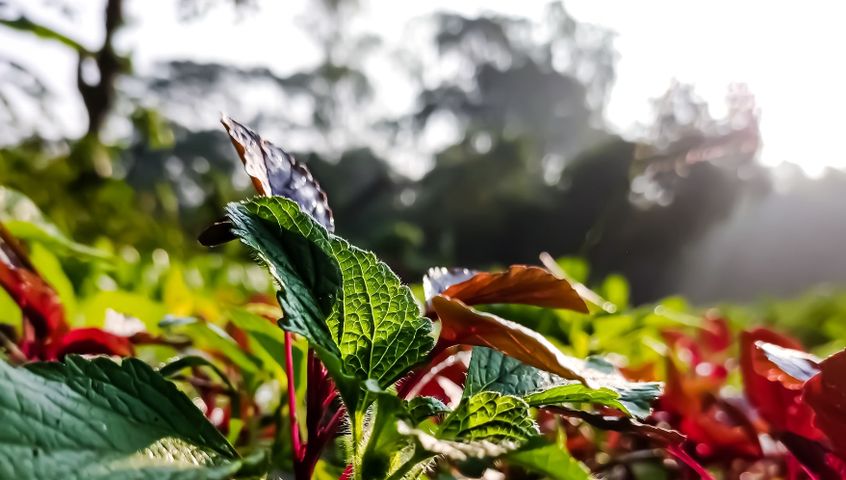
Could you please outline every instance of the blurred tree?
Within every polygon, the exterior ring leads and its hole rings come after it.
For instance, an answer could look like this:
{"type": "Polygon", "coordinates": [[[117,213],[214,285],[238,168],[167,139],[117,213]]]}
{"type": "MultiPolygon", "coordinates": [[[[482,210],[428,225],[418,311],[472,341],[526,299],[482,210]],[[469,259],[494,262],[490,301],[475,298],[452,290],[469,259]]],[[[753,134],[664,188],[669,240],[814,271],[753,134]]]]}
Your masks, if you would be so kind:
{"type": "MultiPolygon", "coordinates": [[[[359,6],[355,1],[313,0],[300,22],[322,53],[315,65],[283,77],[265,68],[241,68],[223,64],[173,61],[143,75],[130,73],[128,60],[115,52],[111,39],[122,23],[121,0],[110,0],[104,13],[105,43],[90,53],[73,40],[16,17],[3,22],[80,50],[80,94],[89,110],[89,139],[102,129],[104,111],[132,120],[131,134],[116,148],[83,149],[85,141],[51,144],[35,140],[1,151],[0,175],[13,186],[32,196],[56,221],[85,241],[100,233],[145,248],[161,246],[189,254],[199,227],[219,215],[222,203],[243,196],[248,184],[222,132],[210,129],[209,120],[225,109],[284,145],[295,145],[329,193],[338,221],[338,231],[356,243],[374,249],[410,280],[432,264],[462,264],[484,268],[492,262],[535,262],[539,251],[588,256],[598,278],[617,270],[631,277],[635,302],[667,293],[683,248],[729,214],[746,192],[766,183],[753,161],[760,144],[754,98],[740,86],[730,92],[728,116],[715,119],[690,86],[675,84],[654,103],[655,116],[637,143],[610,134],[604,122],[604,107],[614,78],[614,32],[576,21],[559,2],[550,5],[541,23],[489,14],[474,18],[448,13],[435,14],[417,24],[423,35],[396,46],[375,35],[350,28],[359,6]],[[376,57],[401,73],[418,92],[416,108],[404,114],[389,114],[375,108],[374,72],[367,64],[376,57]],[[418,181],[392,170],[389,155],[408,152],[435,152],[432,167],[415,169],[423,176],[418,181]],[[99,175],[83,174],[63,160],[81,151],[88,158],[108,158],[108,168],[91,169],[99,175]],[[102,224],[118,208],[135,208],[140,219],[122,218],[102,224]],[[51,179],[50,193],[36,193],[44,179],[51,179]],[[124,75],[116,94],[114,79],[124,75]],[[101,72],[88,78],[86,69],[101,72]]],[[[185,21],[202,21],[202,14],[223,1],[182,0],[185,21]]],[[[245,12],[262,7],[259,2],[236,0],[245,12]]],[[[37,83],[19,82],[41,97],[37,83]]]]}

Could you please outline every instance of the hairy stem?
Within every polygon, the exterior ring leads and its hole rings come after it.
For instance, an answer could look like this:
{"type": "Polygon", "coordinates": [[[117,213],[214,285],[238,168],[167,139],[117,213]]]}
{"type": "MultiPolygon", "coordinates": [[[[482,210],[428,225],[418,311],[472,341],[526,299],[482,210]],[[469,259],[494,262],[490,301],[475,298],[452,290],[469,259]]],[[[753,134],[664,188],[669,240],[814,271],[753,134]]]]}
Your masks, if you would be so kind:
{"type": "Polygon", "coordinates": [[[427,454],[418,454],[417,449],[415,449],[414,453],[401,465],[390,475],[387,480],[400,480],[422,461],[430,456],[427,454]]]}

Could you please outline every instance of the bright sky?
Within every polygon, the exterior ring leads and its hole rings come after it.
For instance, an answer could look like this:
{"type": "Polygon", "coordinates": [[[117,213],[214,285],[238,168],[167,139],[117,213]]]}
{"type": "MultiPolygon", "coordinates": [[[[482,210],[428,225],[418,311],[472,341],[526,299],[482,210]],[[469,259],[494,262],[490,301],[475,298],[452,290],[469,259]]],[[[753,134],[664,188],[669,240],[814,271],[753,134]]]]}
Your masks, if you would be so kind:
{"type": "MultiPolygon", "coordinates": [[[[757,98],[762,113],[763,163],[774,166],[786,160],[798,164],[810,175],[819,175],[827,165],[846,169],[846,151],[839,137],[846,107],[846,67],[844,61],[846,3],[822,0],[794,1],[751,1],[607,0],[569,0],[565,7],[580,21],[602,25],[618,32],[616,46],[621,56],[606,118],[622,133],[632,132],[635,125],[649,119],[648,99],[660,95],[673,79],[696,85],[698,93],[719,109],[729,83],[746,82],[757,98]]],[[[188,58],[200,61],[218,61],[247,66],[265,66],[279,74],[291,73],[316,60],[319,52],[304,33],[299,15],[306,7],[306,0],[264,0],[258,14],[234,15],[229,7],[218,7],[197,22],[179,23],[173,1],[128,0],[129,17],[136,21],[120,40],[120,45],[133,51],[136,70],[145,71],[156,61],[188,58]]],[[[547,0],[436,0],[412,2],[392,0],[360,0],[364,7],[357,28],[375,31],[389,39],[400,39],[408,21],[441,8],[468,14],[491,11],[538,19],[547,0]]],[[[84,130],[84,115],[73,90],[74,59],[63,48],[0,30],[0,57],[16,60],[39,72],[56,94],[54,103],[64,130],[72,134],[84,130]]],[[[96,46],[102,34],[98,21],[103,0],[74,3],[81,12],[71,30],[85,44],[96,46]]],[[[375,86],[385,107],[402,109],[412,104],[411,92],[400,84],[386,80],[375,86]]],[[[42,12],[30,12],[35,18],[50,21],[42,12]]]]}

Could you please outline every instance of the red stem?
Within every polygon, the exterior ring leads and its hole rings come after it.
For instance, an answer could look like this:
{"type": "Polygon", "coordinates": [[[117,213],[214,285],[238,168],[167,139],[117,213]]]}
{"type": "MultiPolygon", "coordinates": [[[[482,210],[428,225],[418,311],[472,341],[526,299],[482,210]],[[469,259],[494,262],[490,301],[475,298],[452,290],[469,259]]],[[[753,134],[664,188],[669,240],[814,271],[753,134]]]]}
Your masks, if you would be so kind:
{"type": "Polygon", "coordinates": [[[667,452],[685,464],[693,470],[704,480],[715,480],[713,476],[700,464],[687,453],[680,445],[676,444],[677,445],[668,445],[666,448],[667,452]]]}
{"type": "Polygon", "coordinates": [[[347,465],[347,466],[339,478],[339,480],[349,480],[351,477],[353,468],[351,464],[349,465],[347,465]]]}
{"type": "Polygon", "coordinates": [[[297,420],[296,397],[292,347],[292,334],[286,331],[284,339],[285,355],[285,370],[288,387],[288,397],[289,415],[291,438],[295,464],[299,463],[303,458],[304,448],[301,442],[299,425],[297,420]]]}

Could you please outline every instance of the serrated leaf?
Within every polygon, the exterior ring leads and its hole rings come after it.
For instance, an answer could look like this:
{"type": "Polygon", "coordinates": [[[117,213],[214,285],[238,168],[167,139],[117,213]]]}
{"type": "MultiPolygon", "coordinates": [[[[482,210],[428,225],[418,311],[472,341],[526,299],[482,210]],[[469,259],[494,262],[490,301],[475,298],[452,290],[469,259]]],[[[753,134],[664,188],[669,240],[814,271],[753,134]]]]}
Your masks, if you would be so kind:
{"type": "Polygon", "coordinates": [[[186,396],[141,361],[127,358],[120,365],[102,357],[91,361],[71,356],[63,363],[43,363],[17,369],[0,361],[0,413],[4,422],[0,432],[0,478],[31,479],[43,478],[128,479],[206,479],[230,477],[240,466],[237,453],[186,396]]]}
{"type": "Polygon", "coordinates": [[[506,458],[510,464],[515,464],[534,472],[543,474],[552,480],[587,480],[593,478],[586,466],[571,456],[569,452],[562,446],[548,441],[542,437],[535,437],[522,447],[507,454],[506,458]]]}
{"type": "Polygon", "coordinates": [[[589,403],[615,408],[629,415],[641,418],[648,416],[651,410],[651,404],[661,393],[660,384],[653,382],[628,382],[620,378],[614,366],[596,357],[589,358],[585,363],[585,369],[594,371],[593,375],[604,375],[610,387],[591,388],[579,382],[569,381],[521,362],[494,350],[482,347],[474,347],[465,385],[465,395],[483,391],[495,391],[505,394],[520,396],[531,406],[589,403]]]}
{"type": "Polygon", "coordinates": [[[495,392],[488,391],[478,393],[463,399],[452,413],[445,417],[438,430],[438,437],[449,440],[461,440],[465,441],[486,440],[498,441],[502,440],[521,441],[526,440],[537,433],[537,427],[531,417],[528,404],[520,398],[495,392]]]}
{"type": "Polygon", "coordinates": [[[435,344],[431,334],[431,322],[420,314],[411,292],[388,267],[371,253],[350,245],[347,241],[327,231],[293,201],[282,197],[256,198],[250,202],[230,204],[227,209],[237,234],[245,244],[255,250],[282,288],[278,295],[285,314],[279,323],[286,329],[302,335],[325,352],[338,358],[344,371],[362,380],[375,380],[381,388],[388,387],[413,366],[423,360],[435,344]]]}
{"type": "Polygon", "coordinates": [[[405,408],[413,424],[417,424],[430,417],[449,412],[449,408],[441,401],[433,397],[427,397],[414,397],[406,403],[405,408]]]}
{"type": "Polygon", "coordinates": [[[227,116],[222,116],[221,121],[258,193],[265,196],[283,196],[294,201],[307,213],[330,232],[334,231],[334,221],[325,193],[307,168],[286,151],[261,137],[253,130],[227,116]]]}
{"type": "MultiPolygon", "coordinates": [[[[334,231],[334,219],[328,204],[326,194],[305,165],[301,164],[290,154],[281,148],[262,138],[254,131],[240,123],[224,115],[221,121],[256,191],[263,196],[283,196],[296,202],[307,213],[330,232],[334,231]]],[[[236,239],[231,230],[232,226],[230,220],[221,220],[208,227],[199,237],[200,243],[207,246],[214,246],[236,239]]]]}
{"type": "Polygon", "coordinates": [[[507,441],[495,442],[490,440],[462,441],[448,440],[412,427],[400,420],[397,425],[398,433],[414,438],[418,448],[436,455],[441,455],[454,462],[461,462],[473,459],[484,459],[497,458],[520,447],[518,443],[513,441],[507,441]]]}

